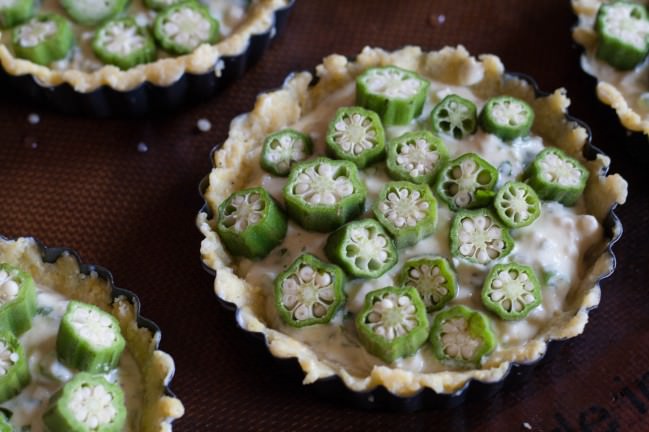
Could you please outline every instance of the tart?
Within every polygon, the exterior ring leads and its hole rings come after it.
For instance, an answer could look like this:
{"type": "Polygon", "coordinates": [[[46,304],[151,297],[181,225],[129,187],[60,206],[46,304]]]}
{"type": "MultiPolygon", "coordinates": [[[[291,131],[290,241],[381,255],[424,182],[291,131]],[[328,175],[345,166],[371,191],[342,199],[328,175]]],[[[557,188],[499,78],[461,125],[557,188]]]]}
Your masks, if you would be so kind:
{"type": "Polygon", "coordinates": [[[611,210],[626,200],[627,184],[619,175],[607,175],[610,159],[590,147],[588,129],[565,113],[570,102],[563,89],[541,95],[527,79],[505,73],[501,61],[491,54],[474,58],[462,46],[429,52],[411,46],[392,52],[366,47],[353,61],[337,54],[326,57],[313,76],[306,72],[292,74],[280,89],[259,96],[253,110],[232,120],[228,139],[213,155],[214,167],[202,186],[206,205],[196,219],[204,238],[200,249],[205,265],[215,271],[214,289],[219,299],[235,308],[237,322],[244,330],[261,335],[274,357],[297,360],[304,373],[304,384],[340,382],[353,401],[367,407],[392,408],[421,395],[414,408],[462,394],[470,382],[499,383],[514,364],[532,364],[544,356],[549,341],[574,337],[582,333],[590,311],[600,300],[599,280],[612,272],[615,261],[609,246],[621,235],[621,226],[611,210]],[[290,167],[289,172],[262,168],[272,162],[290,167]],[[284,141],[267,137],[285,135],[284,141]]]}
{"type": "Polygon", "coordinates": [[[109,272],[93,265],[81,264],[75,252],[67,249],[45,248],[32,238],[7,239],[0,237],[0,288],[1,294],[0,321],[0,405],[3,414],[0,419],[0,426],[33,430],[70,431],[100,430],[113,431],[170,431],[173,421],[183,415],[183,405],[171,392],[168,386],[174,374],[174,361],[169,355],[157,349],[160,339],[160,330],[155,324],[139,315],[139,301],[133,293],[114,286],[109,272]]]}
{"type": "Polygon", "coordinates": [[[283,23],[294,0],[207,0],[202,3],[197,0],[182,1],[164,0],[110,0],[105,2],[45,0],[41,3],[30,0],[11,0],[0,4],[0,77],[12,82],[18,91],[64,111],[90,112],[96,114],[142,114],[151,109],[170,109],[184,103],[211,95],[257,60],[283,23]]]}
{"type": "Polygon", "coordinates": [[[649,15],[647,11],[647,2],[642,0],[606,2],[599,0],[572,0],[572,7],[579,20],[572,32],[573,38],[584,50],[580,60],[582,69],[597,80],[596,92],[600,101],[614,109],[622,124],[628,130],[649,135],[649,83],[647,76],[649,69],[647,58],[649,51],[649,15]]]}

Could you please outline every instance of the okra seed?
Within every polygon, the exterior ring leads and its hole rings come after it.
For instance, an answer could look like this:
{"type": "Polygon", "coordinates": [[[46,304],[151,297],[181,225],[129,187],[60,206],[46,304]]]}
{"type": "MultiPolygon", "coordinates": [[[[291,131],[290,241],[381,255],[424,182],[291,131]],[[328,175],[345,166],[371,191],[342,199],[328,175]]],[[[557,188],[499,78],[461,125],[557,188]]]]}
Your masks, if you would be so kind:
{"type": "Polygon", "coordinates": [[[333,287],[333,277],[327,272],[322,272],[315,269],[309,265],[304,265],[293,274],[282,282],[283,293],[281,301],[284,307],[291,312],[292,318],[298,321],[302,321],[314,318],[320,318],[326,315],[329,307],[335,299],[335,295],[333,287]]]}
{"type": "Polygon", "coordinates": [[[3,270],[0,270],[0,305],[5,304],[13,300],[17,297],[19,290],[19,286],[10,274],[3,270]]]}
{"type": "Polygon", "coordinates": [[[429,143],[423,139],[417,139],[413,142],[404,142],[397,150],[397,156],[396,161],[398,166],[406,170],[412,177],[416,177],[428,174],[432,172],[439,161],[440,157],[438,152],[429,148],[429,143]]]}
{"type": "Polygon", "coordinates": [[[18,28],[18,36],[19,44],[24,47],[33,47],[41,43],[56,33],[57,29],[56,23],[49,21],[41,21],[34,19],[18,28]]]}
{"type": "Polygon", "coordinates": [[[342,148],[346,152],[358,155],[364,151],[373,148],[376,144],[376,133],[373,129],[372,122],[366,117],[358,113],[353,113],[350,115],[344,115],[335,125],[335,131],[332,137],[342,148]]]}
{"type": "Polygon", "coordinates": [[[0,376],[6,375],[9,370],[19,359],[18,353],[11,351],[10,347],[4,342],[0,342],[0,376]]]}
{"type": "Polygon", "coordinates": [[[387,194],[387,199],[381,202],[378,207],[387,219],[397,227],[401,228],[407,225],[412,227],[425,218],[427,213],[423,212],[429,208],[429,204],[422,197],[421,193],[416,190],[410,190],[406,187],[399,189],[395,189],[387,194]]]}
{"type": "Polygon", "coordinates": [[[417,325],[417,321],[414,315],[416,311],[411,299],[407,296],[398,296],[392,293],[386,293],[384,297],[374,303],[371,311],[367,314],[366,322],[372,331],[388,340],[405,335],[417,325]]]}
{"type": "Polygon", "coordinates": [[[112,395],[101,386],[97,385],[93,386],[84,386],[79,388],[72,394],[69,404],[70,411],[74,413],[75,419],[86,426],[90,429],[95,429],[103,425],[110,423],[116,415],[117,411],[114,406],[112,395]]]}
{"type": "Polygon", "coordinates": [[[509,100],[493,105],[492,113],[494,120],[501,125],[516,126],[525,123],[528,114],[526,108],[519,103],[509,100]]]}
{"type": "Polygon", "coordinates": [[[72,326],[79,335],[94,346],[104,348],[113,345],[117,340],[117,334],[110,319],[102,315],[93,309],[85,308],[77,308],[72,311],[69,319],[72,326]]]}
{"type": "Polygon", "coordinates": [[[605,25],[608,31],[624,41],[625,43],[630,44],[640,49],[644,49],[646,44],[646,40],[649,35],[649,24],[643,19],[637,19],[633,18],[635,5],[629,4],[627,5],[622,3],[613,8],[610,8],[604,18],[605,25]]]}
{"type": "Polygon", "coordinates": [[[293,192],[309,203],[314,204],[324,204],[331,205],[350,195],[354,192],[354,188],[350,180],[345,176],[340,174],[332,167],[326,164],[320,164],[317,168],[311,167],[307,168],[304,172],[297,176],[293,192]]]}
{"type": "Polygon", "coordinates": [[[390,69],[376,69],[374,73],[368,76],[365,81],[370,91],[374,93],[382,94],[388,97],[399,98],[407,98],[414,97],[419,91],[422,85],[420,81],[414,78],[405,75],[396,70],[390,69]]]}
{"type": "Polygon", "coordinates": [[[105,27],[103,31],[99,33],[100,43],[105,47],[107,51],[125,56],[144,47],[145,42],[145,38],[138,34],[138,31],[136,27],[126,25],[124,22],[115,22],[105,27]]]}
{"type": "Polygon", "coordinates": [[[163,26],[165,35],[178,44],[193,49],[197,47],[202,41],[209,39],[211,26],[210,22],[205,19],[199,12],[189,8],[183,8],[173,13],[167,18],[167,22],[163,26]]]}
{"type": "Polygon", "coordinates": [[[494,221],[490,218],[485,216],[478,216],[474,219],[466,218],[461,221],[458,237],[461,243],[459,251],[462,256],[475,258],[479,262],[484,264],[490,260],[497,258],[503,251],[505,244],[501,239],[502,231],[499,227],[494,225],[494,221]]]}
{"type": "Polygon", "coordinates": [[[539,163],[543,171],[543,176],[547,181],[564,186],[578,186],[580,183],[582,175],[581,171],[570,161],[562,158],[552,153],[548,153],[539,163]]]}
{"type": "Polygon", "coordinates": [[[443,323],[441,330],[441,338],[443,345],[443,352],[448,356],[452,358],[461,360],[468,361],[473,357],[481,341],[471,337],[468,331],[468,323],[466,319],[462,318],[457,318],[451,319],[443,323]]]}

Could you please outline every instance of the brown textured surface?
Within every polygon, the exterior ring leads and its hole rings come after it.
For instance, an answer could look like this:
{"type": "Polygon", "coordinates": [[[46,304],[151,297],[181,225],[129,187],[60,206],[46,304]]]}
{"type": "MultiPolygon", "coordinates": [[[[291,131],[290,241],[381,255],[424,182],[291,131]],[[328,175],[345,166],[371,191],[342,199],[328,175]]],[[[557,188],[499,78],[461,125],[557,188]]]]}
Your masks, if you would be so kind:
{"type": "Polygon", "coordinates": [[[186,406],[186,416],[174,425],[177,431],[250,430],[524,430],[525,421],[535,430],[562,431],[649,430],[649,228],[648,143],[641,137],[626,135],[610,111],[595,100],[593,84],[578,68],[578,52],[571,42],[570,30],[573,20],[568,0],[371,1],[298,0],[284,30],[259,64],[217,98],[178,114],[139,120],[98,120],[66,117],[42,111],[40,124],[29,124],[30,106],[4,100],[0,88],[0,233],[10,237],[35,236],[48,245],[75,247],[86,262],[98,263],[112,270],[118,285],[135,291],[142,300],[144,315],[156,321],[163,330],[161,348],[173,355],[178,369],[172,387],[186,406]],[[293,375],[280,371],[259,345],[239,332],[230,313],[220,308],[213,295],[211,277],[202,270],[199,255],[200,236],[193,222],[201,203],[197,184],[210,168],[209,150],[226,138],[229,121],[238,114],[251,109],[257,92],[279,86],[290,71],[314,68],[323,56],[333,52],[354,56],[365,44],[393,49],[412,43],[430,49],[463,43],[473,54],[488,52],[499,55],[509,70],[530,74],[545,91],[565,86],[573,102],[571,113],[592,125],[595,143],[613,158],[612,171],[621,173],[630,183],[630,201],[618,210],[626,232],[615,248],[619,270],[603,283],[603,299],[582,336],[562,345],[552,358],[545,360],[522,385],[510,386],[488,401],[470,402],[455,409],[402,414],[360,412],[319,399],[293,375]],[[200,134],[194,126],[200,117],[212,121],[212,131],[200,134]],[[138,152],[139,141],[148,144],[148,152],[138,152]]]}

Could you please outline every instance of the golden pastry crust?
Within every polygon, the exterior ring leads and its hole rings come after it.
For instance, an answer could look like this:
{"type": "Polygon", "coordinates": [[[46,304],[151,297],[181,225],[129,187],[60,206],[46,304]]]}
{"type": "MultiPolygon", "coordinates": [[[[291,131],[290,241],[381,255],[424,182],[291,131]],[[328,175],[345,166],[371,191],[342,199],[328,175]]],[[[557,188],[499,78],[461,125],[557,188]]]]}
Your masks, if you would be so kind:
{"type": "Polygon", "coordinates": [[[87,275],[80,273],[79,264],[73,255],[64,254],[55,263],[45,263],[41,255],[41,249],[33,238],[20,238],[16,240],[5,240],[0,237],[0,262],[8,262],[30,273],[36,283],[51,287],[68,298],[96,305],[111,313],[118,319],[129,351],[133,356],[143,378],[144,394],[140,423],[140,430],[146,432],[167,432],[172,430],[172,422],[184,414],[184,407],[179,400],[164,394],[164,389],[169,383],[173,376],[175,368],[174,361],[167,353],[157,350],[160,334],[152,334],[150,330],[138,326],[135,306],[125,296],[120,296],[113,300],[111,296],[111,285],[96,274],[87,275]]]}
{"type": "Polygon", "coordinates": [[[213,70],[217,77],[221,72],[217,65],[220,58],[239,54],[246,49],[253,35],[267,32],[273,25],[275,11],[287,7],[292,0],[260,0],[252,2],[243,22],[238,25],[229,36],[214,45],[204,44],[189,54],[181,56],[162,59],[126,70],[121,70],[115,66],[107,65],[93,72],[74,70],[57,71],[30,61],[14,57],[5,45],[0,45],[0,65],[10,75],[17,76],[30,74],[41,86],[49,87],[67,83],[78,92],[85,93],[91,92],[104,85],[119,91],[128,91],[146,82],[161,86],[168,86],[180,78],[184,73],[203,74],[213,70]]]}
{"type": "MultiPolygon", "coordinates": [[[[505,76],[503,64],[494,55],[470,56],[463,46],[424,53],[419,47],[408,47],[392,52],[367,47],[353,62],[340,55],[330,55],[316,68],[317,84],[310,86],[313,77],[307,72],[291,74],[280,89],[259,95],[253,110],[232,120],[228,138],[221,149],[214,154],[213,167],[204,196],[212,211],[234,191],[244,187],[253,165],[258,163],[258,152],[264,137],[271,132],[290,125],[313,110],[329,95],[353,82],[356,76],[369,67],[392,64],[415,71],[424,77],[450,85],[468,86],[480,98],[506,93],[521,98],[532,105],[536,114],[534,133],[559,145],[568,153],[581,159],[591,174],[585,195],[587,211],[601,223],[614,205],[625,203],[628,184],[618,175],[603,175],[611,161],[606,156],[598,156],[594,161],[584,161],[580,152],[588,141],[588,131],[566,118],[565,113],[570,102],[562,88],[545,97],[536,98],[534,90],[527,81],[505,76]]],[[[262,333],[272,354],[281,358],[296,358],[305,372],[304,384],[335,375],[339,376],[351,390],[366,391],[382,385],[398,396],[409,396],[426,387],[440,393],[451,393],[460,389],[471,379],[489,382],[500,380],[507,374],[512,362],[529,363],[543,357],[549,340],[573,337],[581,333],[588,319],[588,311],[600,302],[599,278],[611,272],[615,259],[607,252],[589,261],[587,271],[581,277],[583,281],[570,298],[564,311],[545,328],[541,336],[523,345],[500,351],[490,356],[480,369],[429,373],[418,373],[386,366],[375,366],[367,376],[354,375],[343,365],[322,359],[308,346],[269,326],[271,321],[266,315],[261,288],[250,284],[235,273],[232,259],[224,248],[214,229],[216,221],[202,211],[197,218],[197,225],[205,237],[201,246],[202,260],[216,271],[214,289],[218,297],[237,306],[237,321],[245,330],[262,333]]]]}
{"type": "MultiPolygon", "coordinates": [[[[614,109],[623,126],[631,131],[644,133],[649,136],[649,109],[640,109],[637,100],[638,94],[629,90],[629,78],[634,74],[645,76],[649,71],[646,63],[631,71],[616,71],[602,61],[596,58],[595,54],[597,43],[597,36],[594,30],[594,23],[599,7],[603,2],[599,0],[571,0],[572,6],[575,13],[578,17],[578,23],[572,30],[573,39],[585,49],[581,59],[582,69],[597,79],[596,92],[599,100],[614,109]]],[[[646,80],[640,78],[638,80],[646,84],[646,80]]],[[[643,89],[644,92],[649,91],[649,86],[643,89]]],[[[645,0],[636,2],[647,4],[645,0]]]]}

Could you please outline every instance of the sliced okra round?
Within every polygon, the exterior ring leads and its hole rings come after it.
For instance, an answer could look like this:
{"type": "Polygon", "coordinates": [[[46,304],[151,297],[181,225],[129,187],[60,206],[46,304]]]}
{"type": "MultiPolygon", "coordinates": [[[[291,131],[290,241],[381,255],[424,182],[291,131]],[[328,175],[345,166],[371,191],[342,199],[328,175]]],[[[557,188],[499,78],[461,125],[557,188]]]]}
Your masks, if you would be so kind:
{"type": "Polygon", "coordinates": [[[447,96],[435,106],[431,112],[432,131],[454,137],[456,139],[462,139],[475,132],[477,128],[477,106],[471,101],[454,94],[447,96]]]}
{"type": "Polygon", "coordinates": [[[461,210],[456,213],[451,223],[450,236],[451,253],[454,257],[481,264],[487,264],[502,258],[510,253],[514,246],[514,242],[508,230],[490,210],[485,209],[477,210],[461,210]]]}
{"type": "Polygon", "coordinates": [[[300,162],[308,158],[313,153],[313,145],[309,136],[305,134],[292,129],[283,129],[267,136],[264,141],[260,158],[260,163],[263,169],[272,174],[279,176],[287,176],[291,168],[295,163],[300,162]]]}
{"type": "Polygon", "coordinates": [[[95,26],[120,14],[128,2],[128,0],[60,0],[60,3],[71,18],[78,23],[87,26],[95,26]]]}
{"type": "Polygon", "coordinates": [[[51,13],[37,16],[12,30],[12,42],[15,55],[20,58],[26,59],[41,65],[48,65],[54,61],[62,59],[67,56],[72,47],[74,42],[74,38],[71,26],[68,20],[61,16],[56,14],[51,13]]]}
{"type": "Polygon", "coordinates": [[[326,263],[309,254],[304,254],[297,258],[286,271],[279,274],[275,280],[275,301],[278,312],[283,321],[290,326],[297,327],[328,323],[344,302],[345,296],[343,289],[344,285],[344,274],[341,268],[335,265],[326,263]]]}
{"type": "Polygon", "coordinates": [[[16,337],[10,331],[0,331],[0,403],[9,400],[18,394],[31,380],[29,365],[22,346],[16,337]]]}
{"type": "Polygon", "coordinates": [[[512,140],[516,138],[528,135],[534,121],[534,111],[525,101],[511,96],[499,96],[489,99],[483,108],[480,115],[480,122],[483,129],[487,132],[497,136],[506,141],[512,140]]]}
{"type": "Polygon", "coordinates": [[[447,163],[439,170],[435,184],[435,190],[438,196],[454,211],[464,208],[471,209],[486,206],[495,194],[494,189],[498,179],[498,170],[475,153],[467,153],[447,163]]]}
{"type": "Polygon", "coordinates": [[[24,22],[33,16],[35,8],[35,0],[5,0],[0,3],[0,29],[13,27],[24,22]]]}
{"type": "Polygon", "coordinates": [[[111,383],[101,376],[83,372],[78,374],[51,397],[48,407],[43,415],[43,422],[49,432],[118,432],[123,430],[126,419],[126,409],[123,392],[119,385],[111,383]]]}
{"type": "Polygon", "coordinates": [[[92,47],[95,54],[103,63],[115,65],[122,69],[128,69],[136,65],[153,61],[156,55],[156,50],[154,40],[145,28],[138,26],[134,18],[126,17],[106,22],[96,32],[92,43],[92,47]]]}
{"type": "Polygon", "coordinates": [[[218,221],[216,229],[222,241],[229,252],[234,255],[255,259],[264,257],[274,248],[282,242],[286,234],[288,225],[286,217],[275,201],[266,190],[261,187],[256,187],[238,191],[229,196],[218,208],[218,221]]]}
{"type": "Polygon", "coordinates": [[[533,188],[523,182],[511,181],[502,186],[499,190],[494,199],[494,207],[502,222],[507,226],[511,228],[518,228],[530,225],[540,216],[541,210],[540,200],[533,188]]]}
{"type": "Polygon", "coordinates": [[[359,179],[357,167],[352,162],[341,160],[335,160],[324,158],[319,158],[295,164],[291,170],[288,180],[283,190],[283,194],[289,215],[307,230],[322,232],[329,232],[339,227],[363,212],[366,193],[366,188],[363,182],[359,179]]]}
{"type": "Polygon", "coordinates": [[[357,104],[378,113],[385,125],[401,125],[406,124],[421,114],[430,83],[415,72],[392,66],[370,68],[356,78],[356,98],[357,104]]]}
{"type": "Polygon", "coordinates": [[[480,366],[481,360],[495,349],[497,342],[489,319],[482,313],[461,305],[457,305],[439,312],[434,316],[430,336],[430,340],[436,357],[442,362],[457,367],[467,368],[480,366]]]}
{"type": "Polygon", "coordinates": [[[378,115],[374,112],[358,107],[344,107],[337,110],[334,118],[329,124],[326,139],[327,150],[332,157],[351,161],[361,169],[380,159],[384,156],[385,141],[384,130],[378,115]]]}
{"type": "Polygon", "coordinates": [[[329,235],[324,249],[327,256],[331,261],[338,265],[350,276],[365,278],[378,278],[395,265],[398,259],[397,251],[393,241],[380,223],[373,219],[365,219],[348,223],[329,235]]]}
{"type": "Polygon", "coordinates": [[[541,302],[541,295],[540,284],[534,270],[529,266],[513,263],[495,265],[490,271],[483,285],[481,296],[484,306],[504,320],[519,320],[525,318],[531,310],[537,307],[541,302]]]}
{"type": "Polygon", "coordinates": [[[437,202],[427,185],[419,185],[405,181],[387,182],[380,192],[378,197],[373,206],[373,212],[375,216],[395,240],[396,246],[400,248],[412,245],[435,231],[437,218],[437,202]]]}
{"type": "Polygon", "coordinates": [[[585,167],[575,159],[568,156],[558,148],[546,148],[536,156],[529,169],[528,178],[528,183],[536,192],[541,199],[546,200],[558,201],[567,206],[571,206],[575,204],[585,189],[589,174],[585,167]]]}
{"type": "Polygon", "coordinates": [[[80,370],[95,373],[105,373],[115,368],[119,361],[125,346],[125,341],[122,336],[119,324],[116,318],[96,306],[75,301],[70,301],[60,323],[56,343],[57,358],[66,366],[80,370]]]}
{"type": "Polygon", "coordinates": [[[425,343],[428,336],[429,325],[425,306],[416,289],[404,287],[387,287],[367,293],[363,307],[357,315],[355,323],[359,339],[367,351],[382,359],[387,363],[391,363],[396,359],[414,354],[425,343]]]}
{"type": "Polygon", "coordinates": [[[595,31],[598,37],[596,56],[617,69],[624,70],[632,69],[637,65],[642,62],[649,52],[649,17],[645,6],[637,3],[622,1],[616,1],[609,3],[602,3],[598,11],[595,22],[595,31]]]}
{"type": "Polygon", "coordinates": [[[431,184],[438,169],[448,160],[448,152],[442,140],[428,131],[416,131],[406,133],[387,143],[386,152],[387,156],[386,164],[389,175],[396,180],[404,180],[419,184],[431,184]]]}
{"type": "Polygon", "coordinates": [[[400,286],[413,287],[417,290],[425,305],[428,312],[439,310],[457,295],[457,284],[455,276],[446,259],[439,257],[423,257],[409,260],[405,262],[403,267],[397,277],[397,281],[400,286]]]}
{"type": "Polygon", "coordinates": [[[188,54],[200,45],[206,43],[214,43],[219,37],[219,22],[212,17],[206,7],[196,2],[182,2],[165,9],[157,16],[154,23],[154,37],[165,51],[178,55],[188,54]]]}
{"type": "Polygon", "coordinates": [[[0,330],[6,330],[18,335],[23,333],[31,328],[33,316],[36,314],[36,291],[34,282],[30,274],[24,272],[18,268],[6,263],[0,263],[0,330]]]}

